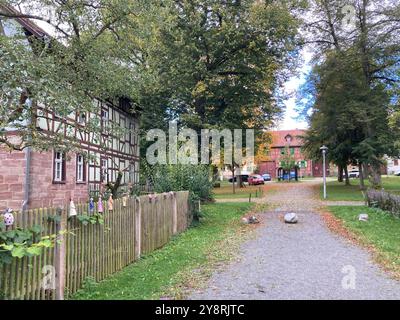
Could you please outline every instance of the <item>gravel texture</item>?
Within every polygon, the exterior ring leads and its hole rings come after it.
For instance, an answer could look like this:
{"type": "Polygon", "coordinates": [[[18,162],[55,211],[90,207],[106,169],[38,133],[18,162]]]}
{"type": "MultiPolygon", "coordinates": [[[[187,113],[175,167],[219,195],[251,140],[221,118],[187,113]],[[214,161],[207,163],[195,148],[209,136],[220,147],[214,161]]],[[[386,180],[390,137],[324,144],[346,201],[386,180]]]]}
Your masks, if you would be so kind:
{"type": "Polygon", "coordinates": [[[293,186],[289,185],[282,186],[282,190],[268,197],[268,201],[275,205],[275,210],[261,215],[263,223],[258,229],[256,238],[243,244],[239,260],[223,267],[212,276],[205,290],[193,292],[188,299],[241,299],[284,299],[400,299],[400,282],[390,278],[375,264],[371,261],[371,257],[368,252],[332,233],[325,226],[319,214],[312,211],[321,206],[321,202],[315,199],[314,184],[311,182],[293,186]],[[299,224],[290,225],[283,222],[283,215],[289,211],[295,211],[299,217],[299,224]],[[346,287],[349,272],[355,272],[355,288],[346,287]]]}

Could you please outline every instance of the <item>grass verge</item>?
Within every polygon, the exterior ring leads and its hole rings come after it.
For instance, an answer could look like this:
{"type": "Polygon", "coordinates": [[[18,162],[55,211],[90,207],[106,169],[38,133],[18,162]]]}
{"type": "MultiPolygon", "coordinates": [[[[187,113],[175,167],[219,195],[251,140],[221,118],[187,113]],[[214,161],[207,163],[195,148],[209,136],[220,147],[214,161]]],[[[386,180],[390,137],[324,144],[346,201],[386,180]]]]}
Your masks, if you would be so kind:
{"type": "Polygon", "coordinates": [[[378,263],[382,265],[385,269],[393,273],[396,278],[400,278],[400,220],[389,213],[376,208],[346,206],[331,206],[327,209],[337,218],[338,218],[346,230],[336,223],[330,223],[330,226],[340,233],[351,231],[346,236],[360,243],[372,251],[378,263]],[[366,213],[370,216],[368,222],[359,221],[357,216],[361,213],[366,213]]]}
{"type": "Polygon", "coordinates": [[[172,241],[162,248],[146,256],[112,276],[99,283],[88,281],[82,290],[75,294],[72,299],[156,299],[164,298],[175,299],[182,299],[187,294],[188,290],[201,287],[217,265],[233,258],[240,243],[250,235],[252,226],[242,224],[240,218],[250,210],[258,210],[254,204],[248,203],[218,203],[203,205],[204,217],[200,224],[175,237],[172,241]]]}
{"type": "MultiPolygon", "coordinates": [[[[363,201],[364,199],[361,191],[359,187],[359,179],[350,179],[351,185],[346,187],[345,183],[340,183],[337,181],[331,181],[327,183],[327,188],[328,200],[337,201],[363,201]]],[[[382,177],[382,182],[383,188],[387,191],[392,192],[396,194],[400,194],[400,177],[388,177],[384,176],[386,177],[382,177]]],[[[321,183],[320,190],[320,198],[323,199],[323,187],[321,183]]],[[[366,180],[365,183],[368,188],[369,185],[369,181],[366,180]]]]}

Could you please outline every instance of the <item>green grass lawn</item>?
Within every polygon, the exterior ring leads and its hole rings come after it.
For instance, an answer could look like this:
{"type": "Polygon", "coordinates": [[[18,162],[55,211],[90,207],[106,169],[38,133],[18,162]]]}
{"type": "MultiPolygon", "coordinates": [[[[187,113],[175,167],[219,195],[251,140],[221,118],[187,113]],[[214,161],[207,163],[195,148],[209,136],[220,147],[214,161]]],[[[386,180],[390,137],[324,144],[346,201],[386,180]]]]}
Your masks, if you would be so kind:
{"type": "Polygon", "coordinates": [[[387,267],[399,274],[400,268],[400,219],[393,217],[390,213],[377,209],[365,207],[340,206],[332,206],[328,208],[334,215],[343,221],[345,227],[354,232],[365,244],[374,246],[377,251],[379,260],[387,267]],[[358,221],[358,215],[361,213],[367,213],[369,216],[369,221],[367,222],[358,221]]]}
{"type": "Polygon", "coordinates": [[[199,285],[211,271],[213,264],[230,259],[236,251],[239,244],[249,234],[249,226],[241,223],[240,218],[252,208],[254,204],[246,203],[219,203],[203,205],[204,217],[200,224],[187,230],[187,231],[176,237],[164,247],[146,256],[112,276],[99,283],[88,281],[83,289],[73,296],[72,299],[158,299],[162,297],[181,298],[186,287],[199,285]]]}
{"type": "MultiPolygon", "coordinates": [[[[363,196],[360,190],[359,185],[359,179],[350,179],[351,185],[347,187],[344,182],[340,183],[336,181],[329,181],[327,184],[327,192],[328,200],[340,201],[347,201],[345,200],[354,201],[363,200],[363,196]]],[[[383,176],[382,179],[383,186],[385,190],[398,194],[400,194],[400,177],[392,177],[383,176]]],[[[321,184],[320,191],[320,196],[322,200],[323,194],[323,187],[321,184]]],[[[366,180],[366,186],[369,186],[369,181],[366,180]]]]}

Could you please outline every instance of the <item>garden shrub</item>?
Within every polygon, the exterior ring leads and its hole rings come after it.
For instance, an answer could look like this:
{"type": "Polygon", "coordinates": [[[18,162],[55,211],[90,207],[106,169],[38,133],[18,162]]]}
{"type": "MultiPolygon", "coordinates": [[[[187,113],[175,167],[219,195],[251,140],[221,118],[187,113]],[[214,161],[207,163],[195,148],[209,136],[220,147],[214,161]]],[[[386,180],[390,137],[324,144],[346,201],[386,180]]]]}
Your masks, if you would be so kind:
{"type": "Polygon", "coordinates": [[[189,191],[191,200],[196,201],[200,200],[203,201],[207,201],[212,199],[213,182],[210,178],[210,168],[206,165],[162,165],[154,168],[153,177],[154,191],[159,193],[173,191],[189,191]]]}
{"type": "Polygon", "coordinates": [[[369,189],[366,193],[366,197],[368,206],[382,209],[389,212],[396,217],[400,217],[400,196],[392,194],[383,190],[369,189]]]}
{"type": "Polygon", "coordinates": [[[200,216],[200,212],[195,209],[199,207],[193,204],[199,202],[197,201],[206,202],[212,200],[213,196],[212,192],[213,188],[213,183],[211,176],[210,166],[206,165],[162,165],[152,166],[151,174],[151,178],[154,189],[154,192],[159,193],[174,191],[189,191],[189,199],[194,209],[193,216],[194,220],[198,220],[200,216]]]}

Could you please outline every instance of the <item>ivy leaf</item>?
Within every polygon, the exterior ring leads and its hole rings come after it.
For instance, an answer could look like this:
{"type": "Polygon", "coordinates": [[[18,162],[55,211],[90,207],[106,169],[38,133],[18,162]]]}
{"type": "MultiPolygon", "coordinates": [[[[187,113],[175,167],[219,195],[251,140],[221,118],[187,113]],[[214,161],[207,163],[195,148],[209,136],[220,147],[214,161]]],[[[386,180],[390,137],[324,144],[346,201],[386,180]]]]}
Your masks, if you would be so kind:
{"type": "Polygon", "coordinates": [[[37,246],[33,246],[26,249],[27,254],[31,255],[32,256],[37,256],[41,254],[42,250],[42,248],[37,246]]]}
{"type": "Polygon", "coordinates": [[[6,236],[11,239],[14,238],[15,238],[16,234],[16,230],[11,230],[6,232],[6,236]]]}
{"type": "Polygon", "coordinates": [[[35,225],[31,227],[30,231],[31,231],[36,234],[38,234],[42,231],[42,227],[39,225],[35,225]]]}
{"type": "Polygon", "coordinates": [[[4,244],[1,244],[0,247],[4,248],[4,250],[10,251],[12,250],[14,246],[12,244],[8,245],[4,244]]]}
{"type": "Polygon", "coordinates": [[[12,262],[12,257],[10,253],[8,252],[0,252],[0,264],[2,263],[7,264],[11,264],[12,262]]]}
{"type": "Polygon", "coordinates": [[[24,247],[16,246],[18,247],[14,247],[11,251],[11,255],[14,257],[21,258],[25,256],[26,249],[24,247]]]}

